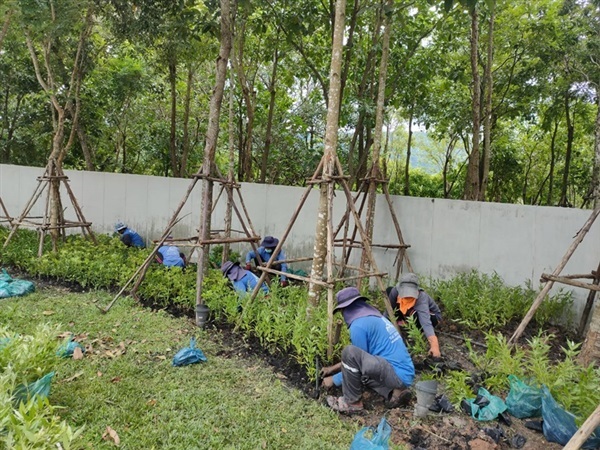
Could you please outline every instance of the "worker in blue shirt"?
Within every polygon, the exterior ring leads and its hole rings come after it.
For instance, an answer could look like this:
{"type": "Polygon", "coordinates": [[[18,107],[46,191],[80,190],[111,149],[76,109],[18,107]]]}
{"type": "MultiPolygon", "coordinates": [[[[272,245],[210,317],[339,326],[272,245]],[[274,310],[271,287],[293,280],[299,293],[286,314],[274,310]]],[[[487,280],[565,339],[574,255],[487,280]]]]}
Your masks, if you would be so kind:
{"type": "Polygon", "coordinates": [[[344,320],[349,328],[351,344],[342,349],[341,363],[321,369],[323,378],[322,387],[329,388],[342,385],[342,397],[327,396],[327,404],[336,411],[349,414],[362,411],[364,408],[361,399],[364,388],[370,388],[384,397],[387,407],[392,408],[407,405],[411,398],[410,388],[415,376],[414,365],[402,338],[392,323],[375,308],[367,303],[367,298],[362,296],[356,287],[346,287],[336,294],[337,305],[333,311],[342,311],[344,320]]]}
{"type": "Polygon", "coordinates": [[[156,256],[156,260],[160,263],[167,267],[181,267],[182,269],[186,267],[187,262],[184,254],[180,252],[179,248],[171,242],[173,238],[169,235],[162,246],[158,250],[156,256]]]}
{"type": "MultiPolygon", "coordinates": [[[[236,292],[240,298],[252,292],[260,279],[255,274],[240,267],[239,263],[234,263],[230,261],[226,261],[221,268],[222,273],[231,281],[236,292]]],[[[261,288],[266,295],[269,291],[266,283],[263,283],[261,288]]]]}
{"type": "MultiPolygon", "coordinates": [[[[245,262],[246,264],[245,269],[249,271],[251,270],[251,260],[255,261],[257,267],[259,263],[256,252],[264,264],[269,261],[273,253],[279,242],[280,241],[272,236],[266,236],[261,243],[257,251],[252,250],[246,254],[245,262]]],[[[288,281],[285,275],[288,269],[286,263],[277,263],[277,261],[282,261],[286,259],[284,252],[280,250],[275,257],[274,263],[271,268],[282,272],[285,274],[280,275],[280,280],[281,286],[288,286],[288,281]]]]}
{"type": "Polygon", "coordinates": [[[128,247],[144,248],[145,244],[141,236],[136,232],[132,229],[128,228],[126,224],[122,222],[115,223],[115,231],[120,234],[120,241],[128,247]]]}

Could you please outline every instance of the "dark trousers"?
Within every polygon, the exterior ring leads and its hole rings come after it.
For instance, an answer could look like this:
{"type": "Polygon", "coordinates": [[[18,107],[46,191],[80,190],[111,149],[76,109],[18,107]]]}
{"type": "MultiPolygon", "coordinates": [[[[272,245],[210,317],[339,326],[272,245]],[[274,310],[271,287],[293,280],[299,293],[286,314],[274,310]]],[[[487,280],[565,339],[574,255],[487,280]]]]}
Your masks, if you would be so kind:
{"type": "Polygon", "coordinates": [[[352,345],[347,345],[342,352],[342,372],[343,378],[342,389],[345,400],[350,403],[354,403],[359,401],[365,388],[369,388],[381,395],[388,400],[393,390],[393,389],[406,387],[396,374],[393,367],[386,359],[372,355],[357,347],[352,345]]]}

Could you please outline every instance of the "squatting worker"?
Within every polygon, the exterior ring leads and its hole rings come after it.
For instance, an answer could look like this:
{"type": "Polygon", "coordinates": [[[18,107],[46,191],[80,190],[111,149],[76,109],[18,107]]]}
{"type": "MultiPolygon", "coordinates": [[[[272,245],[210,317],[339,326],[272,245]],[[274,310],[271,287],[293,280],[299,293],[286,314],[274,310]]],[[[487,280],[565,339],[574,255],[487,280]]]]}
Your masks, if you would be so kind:
{"type": "Polygon", "coordinates": [[[375,308],[367,303],[367,298],[362,296],[356,287],[346,287],[336,294],[337,305],[334,311],[341,311],[345,322],[349,328],[351,344],[342,349],[341,363],[321,369],[321,374],[324,378],[322,384],[326,388],[330,388],[334,385],[342,387],[343,397],[327,396],[327,403],[332,409],[344,413],[351,413],[363,410],[362,395],[364,389],[369,388],[383,396],[388,407],[392,408],[407,405],[411,397],[409,388],[414,379],[415,372],[413,363],[402,338],[392,323],[375,308]]]}
{"type": "Polygon", "coordinates": [[[387,290],[388,298],[395,312],[396,319],[400,325],[403,325],[406,319],[411,316],[415,317],[416,323],[428,340],[430,348],[429,354],[434,357],[441,357],[440,349],[438,339],[435,333],[434,329],[442,320],[441,310],[434,300],[422,289],[419,286],[417,274],[412,273],[403,274],[397,286],[387,290]]]}
{"type": "Polygon", "coordinates": [[[115,223],[115,231],[120,234],[120,241],[128,247],[144,248],[145,244],[142,238],[138,233],[131,229],[127,227],[126,223],[120,222],[115,223]]]}
{"type": "MultiPolygon", "coordinates": [[[[251,270],[251,261],[254,260],[256,266],[260,265],[257,258],[257,252],[261,260],[265,263],[270,260],[273,253],[279,242],[280,241],[272,236],[266,236],[255,253],[253,249],[246,254],[245,262],[246,264],[245,269],[249,271],[251,270]]],[[[277,261],[282,261],[286,259],[283,250],[280,250],[275,257],[274,262],[271,267],[273,269],[285,273],[280,276],[281,286],[287,286],[288,284],[287,278],[285,274],[288,270],[287,263],[277,263],[277,261]]]]}
{"type": "Polygon", "coordinates": [[[163,245],[158,249],[155,257],[158,262],[163,265],[167,267],[179,267],[185,269],[187,262],[184,254],[180,251],[178,247],[173,244],[173,238],[170,234],[165,241],[163,245]]]}
{"type": "MultiPolygon", "coordinates": [[[[248,293],[252,292],[258,283],[259,279],[255,274],[240,267],[239,263],[237,262],[226,261],[221,268],[222,274],[231,281],[234,289],[240,298],[243,297],[248,293]]],[[[269,292],[267,285],[264,282],[261,287],[265,294],[269,292]]]]}

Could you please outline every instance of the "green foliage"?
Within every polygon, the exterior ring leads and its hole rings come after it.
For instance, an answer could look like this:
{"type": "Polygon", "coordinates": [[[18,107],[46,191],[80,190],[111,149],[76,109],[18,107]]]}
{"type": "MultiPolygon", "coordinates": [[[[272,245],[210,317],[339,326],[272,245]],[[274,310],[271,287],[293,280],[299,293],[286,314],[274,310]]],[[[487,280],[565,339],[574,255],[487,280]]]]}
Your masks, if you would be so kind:
{"type": "Polygon", "coordinates": [[[450,371],[444,380],[446,391],[451,402],[457,409],[459,407],[462,400],[474,397],[472,389],[469,384],[470,380],[470,377],[468,373],[463,371],[450,371]]]}
{"type": "MultiPolygon", "coordinates": [[[[550,357],[552,335],[544,336],[540,335],[530,339],[526,348],[509,345],[505,337],[499,334],[487,333],[486,338],[487,350],[482,354],[476,353],[467,341],[471,359],[482,375],[482,382],[489,391],[501,395],[507,393],[509,386],[508,375],[514,375],[536,386],[546,385],[556,400],[566,409],[577,416],[579,423],[590,415],[595,409],[600,401],[600,370],[591,365],[586,368],[577,363],[576,358],[579,353],[579,345],[568,341],[567,348],[562,348],[565,358],[555,363],[550,357]]],[[[462,386],[456,380],[459,375],[454,374],[445,380],[450,391],[457,390],[451,394],[455,399],[463,394],[462,386]]]]}
{"type": "Polygon", "coordinates": [[[33,382],[54,369],[59,360],[56,354],[59,343],[56,339],[59,327],[39,324],[31,335],[19,335],[5,327],[0,329],[0,443],[4,444],[3,448],[30,449],[58,448],[60,444],[65,449],[81,448],[78,442],[82,429],[74,430],[56,414],[56,407],[52,406],[47,398],[33,396],[26,401],[15,402],[13,395],[18,385],[33,382]]]}
{"type": "Polygon", "coordinates": [[[56,339],[58,332],[57,327],[51,327],[41,323],[36,329],[32,335],[19,335],[14,333],[6,327],[0,327],[0,371],[10,371],[18,375],[19,379],[18,382],[25,384],[35,381],[51,371],[56,364],[58,359],[56,353],[60,344],[56,339]]]}
{"type": "Polygon", "coordinates": [[[408,347],[412,356],[423,355],[427,355],[429,348],[428,342],[425,337],[422,331],[418,328],[414,314],[408,318],[406,322],[406,329],[408,336],[408,347]]]}
{"type": "MultiPolygon", "coordinates": [[[[287,384],[262,359],[239,356],[249,348],[243,337],[234,342],[213,328],[199,329],[186,317],[175,317],[161,310],[152,310],[139,305],[130,297],[121,298],[107,314],[100,314],[95,305],[109,303],[112,293],[101,291],[73,293],[48,288],[18,299],[5,299],[0,310],[0,323],[8,323],[22,334],[32,334],[36,322],[48,320],[55,324],[75,322],[71,326],[83,345],[112,350],[125,343],[126,352],[116,357],[87,351],[83,360],[60,359],[50,398],[50,403],[65,406],[57,412],[73,427],[86,426],[76,441],[86,448],[105,450],[117,448],[112,442],[101,438],[108,425],[118,433],[122,448],[174,450],[185,449],[229,449],[252,450],[263,447],[282,449],[337,449],[347,447],[357,429],[355,424],[340,419],[337,414],[287,384]],[[180,349],[188,345],[192,337],[209,360],[204,363],[181,367],[171,366],[172,358],[180,349]],[[55,313],[47,317],[42,312],[51,308],[55,313]]],[[[0,397],[0,423],[6,402],[0,397]]],[[[57,449],[56,445],[47,445],[45,449],[57,449]]],[[[0,448],[16,448],[4,446],[0,439],[0,448]]]]}
{"type": "MultiPolygon", "coordinates": [[[[462,273],[448,280],[433,281],[432,285],[434,298],[439,298],[447,318],[458,322],[471,329],[492,330],[498,330],[512,320],[523,317],[530,307],[537,294],[531,287],[512,287],[506,286],[501,278],[495,272],[492,276],[475,271],[467,273],[462,273]]],[[[572,302],[570,294],[563,292],[559,292],[542,303],[533,319],[541,326],[549,322],[563,320],[568,316],[567,312],[572,302]]]]}

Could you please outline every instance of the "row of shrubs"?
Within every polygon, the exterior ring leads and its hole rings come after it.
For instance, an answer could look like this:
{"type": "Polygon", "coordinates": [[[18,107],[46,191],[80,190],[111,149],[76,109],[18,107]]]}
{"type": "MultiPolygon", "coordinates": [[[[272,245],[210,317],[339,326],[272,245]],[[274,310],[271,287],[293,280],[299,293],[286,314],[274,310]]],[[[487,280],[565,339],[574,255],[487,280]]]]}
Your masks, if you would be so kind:
{"type": "MultiPolygon", "coordinates": [[[[204,279],[203,298],[216,318],[237,325],[242,331],[259,339],[264,347],[283,351],[294,356],[310,376],[314,376],[315,356],[327,361],[327,315],[325,302],[311,312],[310,319],[307,318],[307,291],[302,285],[279,288],[274,282],[270,295],[266,297],[260,296],[252,304],[243,303],[243,314],[239,312],[239,300],[220,271],[210,269],[204,279]]],[[[41,258],[37,257],[37,234],[27,230],[20,230],[5,249],[0,250],[0,260],[3,264],[17,267],[34,276],[48,276],[77,284],[85,288],[117,288],[124,285],[148,255],[149,250],[124,247],[116,237],[98,236],[98,246],[78,236],[70,236],[55,254],[48,248],[41,258]]],[[[459,275],[451,279],[431,282],[428,291],[440,301],[446,320],[461,322],[466,328],[492,332],[500,331],[506,323],[524,316],[538,292],[530,287],[526,288],[505,286],[499,276],[472,272],[459,275]]],[[[137,293],[143,298],[163,306],[176,305],[183,309],[193,310],[195,305],[196,283],[195,270],[168,269],[158,264],[152,264],[137,293]]],[[[566,317],[571,304],[570,295],[559,293],[542,304],[534,319],[542,328],[548,321],[566,317]]],[[[348,338],[344,326],[341,339],[334,352],[334,358],[348,338]]],[[[380,295],[371,293],[374,302],[383,310],[383,300],[380,295]]],[[[9,230],[0,226],[0,242],[3,242],[9,230]]],[[[415,347],[412,352],[426,350],[415,347]]]]}
{"type": "Polygon", "coordinates": [[[78,446],[77,441],[82,429],[75,430],[59,417],[54,406],[47,400],[54,369],[58,362],[57,352],[60,346],[56,339],[59,331],[46,325],[39,325],[33,335],[18,335],[6,327],[0,327],[0,447],[8,449],[38,449],[61,448],[67,450],[78,446]]]}

